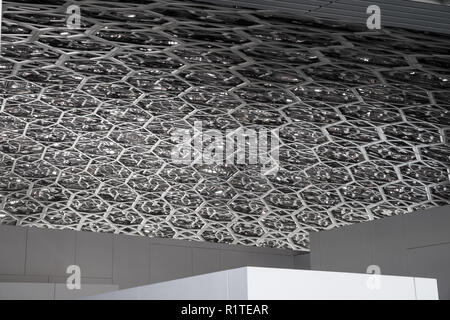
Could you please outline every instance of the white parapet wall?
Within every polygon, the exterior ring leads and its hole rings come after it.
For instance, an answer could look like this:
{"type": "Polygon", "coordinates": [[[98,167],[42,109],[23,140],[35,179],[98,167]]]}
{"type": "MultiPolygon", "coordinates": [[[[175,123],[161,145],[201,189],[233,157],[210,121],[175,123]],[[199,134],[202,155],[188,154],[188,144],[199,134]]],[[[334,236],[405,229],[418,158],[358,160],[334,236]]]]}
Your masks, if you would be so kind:
{"type": "Polygon", "coordinates": [[[182,300],[278,300],[301,300],[320,299],[333,300],[342,299],[371,300],[383,299],[394,300],[434,300],[438,299],[437,283],[435,279],[410,277],[349,273],[318,271],[254,267],[245,267],[212,273],[149,285],[112,292],[89,297],[86,299],[126,299],[149,300],[177,299],[182,300]]]}

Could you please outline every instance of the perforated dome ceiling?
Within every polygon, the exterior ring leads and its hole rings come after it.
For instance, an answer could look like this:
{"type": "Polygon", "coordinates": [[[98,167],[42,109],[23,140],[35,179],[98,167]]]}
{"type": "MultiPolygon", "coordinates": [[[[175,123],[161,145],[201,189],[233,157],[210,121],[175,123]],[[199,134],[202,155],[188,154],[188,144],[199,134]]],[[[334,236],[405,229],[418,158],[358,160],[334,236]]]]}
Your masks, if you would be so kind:
{"type": "Polygon", "coordinates": [[[79,1],[82,17],[82,30],[66,30],[64,1],[31,1],[4,2],[0,67],[0,221],[4,224],[115,233],[308,250],[308,233],[450,203],[449,180],[450,41],[448,36],[397,29],[387,29],[377,32],[365,30],[365,21],[359,26],[288,18],[266,11],[221,7],[183,1],[141,1],[133,3],[94,1],[79,1]],[[256,165],[175,165],[170,158],[171,132],[177,127],[192,128],[194,121],[202,121],[203,128],[278,128],[280,135],[280,169],[276,175],[263,176],[256,165]]]}

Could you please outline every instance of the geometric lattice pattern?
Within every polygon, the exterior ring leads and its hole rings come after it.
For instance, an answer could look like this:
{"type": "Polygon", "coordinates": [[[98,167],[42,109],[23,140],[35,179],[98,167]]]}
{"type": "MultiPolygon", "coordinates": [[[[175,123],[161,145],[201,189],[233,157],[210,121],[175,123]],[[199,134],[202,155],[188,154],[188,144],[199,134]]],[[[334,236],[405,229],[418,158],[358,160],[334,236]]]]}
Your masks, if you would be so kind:
{"type": "Polygon", "coordinates": [[[447,36],[400,29],[366,30],[364,21],[358,26],[283,16],[275,12],[223,7],[184,1],[139,1],[131,2],[80,1],[82,20],[80,31],[66,29],[64,1],[31,1],[5,2],[0,67],[0,222],[4,224],[121,233],[135,235],[308,250],[308,233],[450,203],[449,169],[450,165],[450,42],[447,36]],[[280,135],[280,169],[275,176],[263,176],[257,166],[235,165],[175,165],[170,161],[171,133],[175,128],[192,128],[194,121],[202,121],[203,127],[223,130],[235,128],[278,128],[280,135]]]}

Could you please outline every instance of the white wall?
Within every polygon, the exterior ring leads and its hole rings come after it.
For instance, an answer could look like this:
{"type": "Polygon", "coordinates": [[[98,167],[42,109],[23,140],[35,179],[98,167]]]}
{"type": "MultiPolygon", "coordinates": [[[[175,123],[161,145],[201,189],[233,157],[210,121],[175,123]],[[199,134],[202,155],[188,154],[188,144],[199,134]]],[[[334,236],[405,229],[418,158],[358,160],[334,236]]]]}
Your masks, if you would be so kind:
{"type": "Polygon", "coordinates": [[[347,226],[328,231],[310,233],[311,259],[311,269],[316,270],[364,273],[369,265],[378,265],[382,274],[389,275],[436,278],[441,299],[450,299],[450,206],[443,206],[415,212],[347,226]]]}
{"type": "Polygon", "coordinates": [[[268,300],[313,300],[317,299],[324,300],[395,300],[438,299],[437,284],[435,279],[418,278],[394,276],[381,276],[376,280],[379,285],[374,286],[374,275],[365,274],[315,271],[305,270],[285,270],[265,268],[250,268],[247,275],[248,289],[248,299],[253,300],[263,299],[268,300]]]}
{"type": "Polygon", "coordinates": [[[400,299],[405,300],[428,299],[434,300],[438,299],[437,284],[435,279],[389,276],[380,276],[377,288],[370,287],[367,283],[374,276],[366,274],[315,271],[269,268],[246,267],[176,280],[113,292],[86,298],[90,299],[127,299],[150,300],[168,299],[191,300],[199,299],[204,300],[271,300],[348,299],[400,299]]]}

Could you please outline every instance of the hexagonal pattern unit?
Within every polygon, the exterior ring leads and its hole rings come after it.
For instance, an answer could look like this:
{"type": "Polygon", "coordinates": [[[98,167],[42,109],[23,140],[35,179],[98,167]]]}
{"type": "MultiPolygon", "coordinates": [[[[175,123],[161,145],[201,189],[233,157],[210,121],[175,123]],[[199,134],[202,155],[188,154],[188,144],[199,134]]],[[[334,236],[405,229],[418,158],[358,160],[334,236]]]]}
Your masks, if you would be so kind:
{"type": "Polygon", "coordinates": [[[449,169],[450,165],[450,41],[448,36],[396,28],[368,31],[363,22],[360,26],[290,16],[272,11],[224,7],[186,1],[64,1],[23,0],[4,3],[0,65],[0,220],[2,224],[81,230],[304,250],[308,250],[308,233],[450,203],[449,169]],[[192,131],[195,121],[200,121],[204,128],[223,130],[238,128],[277,128],[280,140],[279,171],[272,175],[262,175],[258,165],[232,164],[176,164],[171,159],[173,129],[182,128],[192,131]],[[81,29],[67,29],[66,7],[75,2],[81,9],[81,29]]]}

